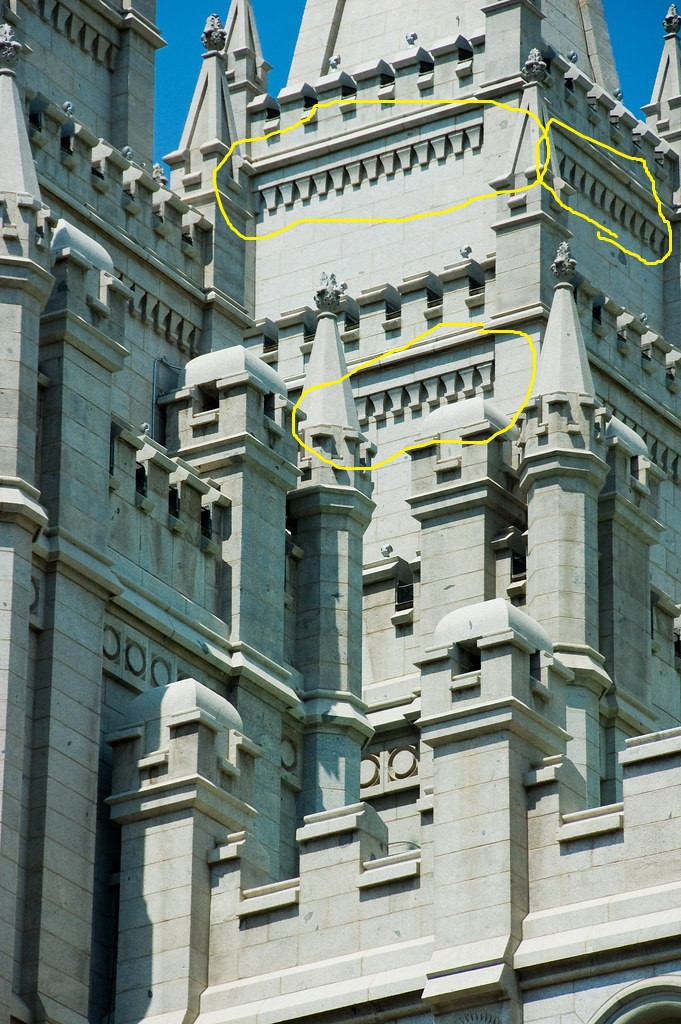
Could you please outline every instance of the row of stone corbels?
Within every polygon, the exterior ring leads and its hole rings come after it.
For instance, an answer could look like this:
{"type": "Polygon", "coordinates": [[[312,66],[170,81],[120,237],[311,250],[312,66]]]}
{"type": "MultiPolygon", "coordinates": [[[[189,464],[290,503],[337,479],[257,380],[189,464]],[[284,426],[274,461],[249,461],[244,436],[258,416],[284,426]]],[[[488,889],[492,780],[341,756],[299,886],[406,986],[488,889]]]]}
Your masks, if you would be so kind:
{"type": "Polygon", "coordinates": [[[40,94],[29,95],[29,134],[33,148],[42,152],[38,162],[48,159],[53,165],[63,167],[72,189],[77,176],[79,198],[87,201],[124,231],[133,217],[161,239],[165,239],[175,254],[179,251],[193,260],[201,254],[201,233],[209,230],[210,225],[203,215],[166,187],[161,166],[156,164],[153,174],[136,162],[132,151],[127,154],[107,141],[96,136],[70,113],[40,94]]]}
{"type": "Polygon", "coordinates": [[[480,150],[483,139],[482,123],[462,126],[413,143],[399,144],[378,155],[374,155],[305,173],[287,181],[259,187],[260,207],[271,215],[281,208],[292,209],[296,204],[307,203],[314,197],[324,197],[332,193],[342,195],[347,190],[354,190],[392,176],[399,172],[406,174],[417,168],[425,170],[434,163],[443,164],[449,159],[460,157],[468,150],[475,152],[480,150]]]}
{"type": "MultiPolygon", "coordinates": [[[[120,17],[114,14],[113,10],[96,20],[96,28],[92,23],[92,19],[86,21],[61,0],[41,0],[37,8],[40,17],[71,42],[77,44],[86,55],[113,72],[115,68],[119,45],[117,26],[120,22],[120,17]]],[[[36,10],[35,0],[28,0],[27,6],[32,10],[36,10]]]]}
{"type": "Polygon", "coordinates": [[[564,98],[567,105],[575,110],[579,106],[594,129],[602,129],[607,122],[612,130],[610,134],[611,144],[617,148],[627,150],[633,155],[645,157],[650,169],[655,171],[656,180],[661,178],[665,184],[669,182],[675,154],[670,144],[656,134],[645,121],[635,117],[623,104],[621,99],[617,98],[601,85],[589,78],[583,71],[559,54],[552,58],[552,68],[562,72],[565,89],[564,98]]]}
{"type": "Polygon", "coordinates": [[[207,512],[212,523],[219,509],[229,509],[230,502],[214,481],[199,477],[191,466],[179,457],[170,458],[163,447],[147,434],[137,434],[127,425],[114,423],[112,427],[112,446],[109,487],[154,520],[158,518],[177,534],[188,534],[188,539],[207,552],[216,553],[219,549],[216,540],[202,522],[202,513],[207,512]],[[170,501],[172,491],[176,493],[176,500],[170,501]]]}
{"type": "MultiPolygon", "coordinates": [[[[481,36],[470,40],[460,36],[440,41],[428,49],[415,45],[388,59],[380,59],[347,72],[337,67],[311,84],[306,82],[284,87],[276,98],[266,93],[257,97],[248,105],[252,127],[262,125],[269,131],[295,123],[317,104],[338,100],[345,100],[342,112],[346,115],[356,109],[353,100],[377,100],[412,99],[417,94],[450,83],[456,76],[467,86],[473,73],[474,48],[482,42],[481,36]]],[[[318,125],[317,119],[325,112],[319,110],[309,124],[318,125]]]]}
{"type": "Polygon", "coordinates": [[[569,205],[572,197],[577,196],[577,203],[583,197],[589,197],[594,206],[602,212],[604,221],[610,226],[614,223],[621,225],[644,250],[649,249],[661,257],[668,251],[668,233],[658,214],[654,198],[649,188],[645,188],[642,182],[623,172],[619,175],[618,185],[609,189],[603,180],[600,166],[594,163],[588,171],[577,160],[565,155],[560,162],[560,178],[554,179],[554,189],[563,202],[569,205]]]}

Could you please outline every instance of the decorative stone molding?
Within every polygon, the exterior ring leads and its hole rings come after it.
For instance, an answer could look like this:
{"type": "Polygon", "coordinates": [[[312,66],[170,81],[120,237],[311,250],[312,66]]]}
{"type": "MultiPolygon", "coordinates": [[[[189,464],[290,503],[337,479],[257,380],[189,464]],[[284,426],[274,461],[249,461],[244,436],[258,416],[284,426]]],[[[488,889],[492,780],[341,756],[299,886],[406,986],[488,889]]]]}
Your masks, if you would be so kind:
{"type": "Polygon", "coordinates": [[[441,405],[493,391],[494,361],[487,361],[403,385],[399,384],[393,387],[357,397],[356,404],[360,425],[365,426],[372,421],[384,421],[388,415],[392,418],[424,414],[441,405]]]}
{"type": "Polygon", "coordinates": [[[559,245],[555,259],[551,266],[551,270],[559,281],[570,281],[573,275],[577,265],[577,261],[572,257],[570,247],[568,242],[564,241],[559,245]]]}
{"type": "Polygon", "coordinates": [[[287,181],[275,182],[263,186],[259,191],[261,208],[273,213],[281,206],[291,208],[297,203],[307,202],[315,196],[322,197],[333,191],[341,195],[346,188],[358,189],[383,178],[388,178],[399,172],[409,174],[417,167],[424,169],[434,162],[441,164],[452,158],[459,158],[468,150],[479,151],[483,142],[483,123],[474,123],[435,137],[340,165],[315,171],[287,181]]]}
{"type": "Polygon", "coordinates": [[[168,185],[168,180],[161,163],[154,163],[152,170],[152,176],[155,181],[164,186],[168,185]]]}
{"type": "Polygon", "coordinates": [[[8,73],[13,74],[18,61],[19,55],[23,47],[15,38],[15,34],[11,25],[5,23],[0,26],[0,73],[8,73]]]}
{"type": "Polygon", "coordinates": [[[548,75],[548,64],[543,60],[541,52],[535,47],[529,54],[521,71],[522,78],[528,83],[541,83],[545,81],[548,75]]]}
{"type": "Polygon", "coordinates": [[[339,284],[335,274],[328,275],[324,272],[321,277],[321,287],[317,291],[315,295],[315,303],[318,310],[322,313],[327,313],[336,314],[340,312],[341,300],[344,294],[347,290],[347,286],[344,282],[339,284]]]}
{"type": "Polygon", "coordinates": [[[668,12],[662,23],[666,34],[669,35],[677,35],[681,28],[681,17],[678,12],[676,4],[672,3],[669,8],[668,12]]]}
{"type": "Polygon", "coordinates": [[[204,48],[208,52],[219,52],[224,49],[226,40],[226,33],[221,19],[217,14],[213,14],[208,17],[201,37],[204,48]]]}
{"type": "Polygon", "coordinates": [[[417,746],[405,739],[401,741],[396,741],[382,749],[373,748],[365,752],[361,760],[360,777],[360,786],[363,793],[370,791],[380,792],[413,786],[419,775],[419,760],[417,746]]]}
{"type": "Polygon", "coordinates": [[[561,179],[573,188],[577,188],[582,196],[588,197],[595,207],[607,214],[608,220],[614,220],[631,233],[634,238],[650,248],[659,255],[666,251],[667,241],[667,233],[652,218],[652,207],[650,217],[641,211],[641,207],[616,194],[582,166],[572,157],[562,156],[559,167],[561,179]]]}
{"type": "Polygon", "coordinates": [[[116,25],[110,23],[100,30],[94,29],[91,24],[72,10],[72,5],[67,5],[59,0],[45,0],[38,8],[38,13],[42,20],[53,26],[59,33],[64,35],[90,58],[103,65],[111,72],[115,69],[118,50],[116,25]]]}

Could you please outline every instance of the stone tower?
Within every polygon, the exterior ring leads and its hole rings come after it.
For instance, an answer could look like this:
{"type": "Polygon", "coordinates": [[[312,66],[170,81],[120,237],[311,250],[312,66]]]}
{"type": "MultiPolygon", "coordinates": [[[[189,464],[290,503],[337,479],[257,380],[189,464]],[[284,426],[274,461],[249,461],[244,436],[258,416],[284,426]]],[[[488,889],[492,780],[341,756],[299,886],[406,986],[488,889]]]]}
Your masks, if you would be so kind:
{"type": "Polygon", "coordinates": [[[0,6],[0,353],[0,1009],[11,1024],[281,1024],[312,1020],[328,1024],[662,1024],[681,1019],[681,767],[681,554],[678,199],[681,86],[678,9],[660,9],[662,58],[644,121],[623,105],[601,0],[307,0],[287,86],[273,97],[251,0],[236,0],[195,30],[197,84],[175,151],[152,165],[154,52],[162,45],[154,0],[9,0],[0,6]]]}

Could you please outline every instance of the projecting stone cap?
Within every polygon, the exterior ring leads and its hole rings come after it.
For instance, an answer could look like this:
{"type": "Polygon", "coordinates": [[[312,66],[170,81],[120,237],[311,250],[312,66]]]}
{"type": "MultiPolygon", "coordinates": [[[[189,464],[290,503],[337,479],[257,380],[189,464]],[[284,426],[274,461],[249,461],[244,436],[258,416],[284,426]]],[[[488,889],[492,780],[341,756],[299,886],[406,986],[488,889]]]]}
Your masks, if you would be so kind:
{"type": "Polygon", "coordinates": [[[428,415],[421,425],[420,438],[452,437],[459,438],[480,433],[494,432],[508,428],[507,433],[511,439],[516,439],[520,431],[515,427],[511,427],[511,419],[502,412],[490,401],[482,397],[474,397],[438,408],[428,415]]]}
{"type": "Polygon", "coordinates": [[[112,276],[114,275],[114,268],[113,261],[108,251],[90,235],[77,228],[64,219],[60,219],[57,224],[52,236],[51,251],[53,258],[60,256],[65,250],[80,257],[97,270],[105,272],[112,276]]]}
{"type": "Polygon", "coordinates": [[[232,729],[242,733],[243,727],[240,715],[231,703],[205,685],[193,678],[186,678],[171,683],[163,687],[155,687],[143,693],[132,702],[128,715],[128,727],[141,726],[145,732],[143,744],[145,752],[154,751],[167,745],[168,729],[197,720],[216,731],[232,729]]]}
{"type": "Polygon", "coordinates": [[[632,456],[637,456],[645,458],[649,458],[650,454],[647,446],[638,433],[626,425],[618,418],[613,415],[608,422],[606,428],[606,440],[616,440],[620,443],[629,451],[632,456]]]}
{"type": "Polygon", "coordinates": [[[449,613],[439,622],[434,632],[434,646],[444,646],[471,641],[506,633],[511,630],[527,641],[533,649],[553,653],[553,646],[546,631],[531,617],[508,602],[500,598],[459,609],[449,613]]]}
{"type": "Polygon", "coordinates": [[[184,380],[180,382],[180,387],[191,387],[231,380],[240,381],[246,375],[259,390],[267,394],[278,394],[286,399],[288,393],[286,385],[281,377],[267,364],[243,346],[239,345],[202,355],[188,361],[184,371],[184,380]]]}

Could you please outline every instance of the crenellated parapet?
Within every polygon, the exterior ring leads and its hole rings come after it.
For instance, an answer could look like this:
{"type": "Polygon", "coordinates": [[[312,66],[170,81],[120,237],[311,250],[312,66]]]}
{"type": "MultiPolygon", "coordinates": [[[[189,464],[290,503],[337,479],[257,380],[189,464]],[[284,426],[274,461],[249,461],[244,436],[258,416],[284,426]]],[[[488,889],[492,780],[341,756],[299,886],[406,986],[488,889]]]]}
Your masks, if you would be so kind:
{"type": "Polygon", "coordinates": [[[124,726],[107,739],[114,747],[114,771],[109,802],[113,819],[122,827],[121,888],[117,982],[117,1013],[121,1021],[135,1021],[147,1013],[160,1017],[198,1011],[198,1000],[208,978],[207,930],[201,926],[210,913],[211,893],[208,858],[214,849],[236,831],[249,827],[254,819],[253,762],[261,752],[244,734],[240,714],[223,696],[191,677],[148,690],[131,703],[124,726]],[[153,986],[140,967],[140,941],[145,947],[164,945],[154,964],[153,986]],[[169,877],[176,882],[170,904],[166,884],[169,877]],[[161,941],[172,931],[171,943],[161,941]]]}
{"type": "Polygon", "coordinates": [[[668,852],[677,848],[679,828],[675,797],[681,784],[678,728],[628,739],[619,757],[622,775],[622,800],[587,811],[576,810],[562,759],[549,759],[525,777],[531,806],[528,815],[530,911],[524,922],[522,942],[516,954],[516,966],[523,972],[544,964],[559,965],[569,960],[576,967],[587,958],[617,950],[619,957],[644,944],[648,950],[668,938],[672,921],[678,918],[680,895],[675,860],[668,852]]]}

